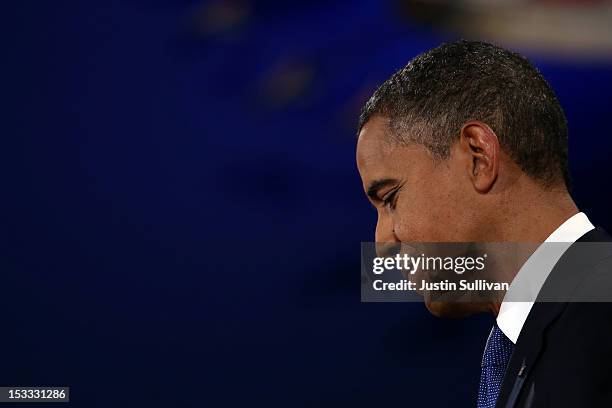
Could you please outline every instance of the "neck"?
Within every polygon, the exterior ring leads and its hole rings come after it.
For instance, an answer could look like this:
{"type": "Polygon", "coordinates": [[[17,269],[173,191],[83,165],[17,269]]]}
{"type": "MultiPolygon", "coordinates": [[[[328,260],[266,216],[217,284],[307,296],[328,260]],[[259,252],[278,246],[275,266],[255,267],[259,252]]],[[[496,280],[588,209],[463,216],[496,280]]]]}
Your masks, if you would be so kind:
{"type": "Polygon", "coordinates": [[[565,188],[545,190],[538,186],[531,183],[501,195],[500,201],[496,206],[496,214],[487,235],[490,242],[535,243],[541,243],[562,224],[569,218],[579,212],[578,208],[565,188]]]}
{"type": "MultiPolygon", "coordinates": [[[[572,216],[579,212],[578,208],[565,188],[554,190],[543,190],[539,186],[527,185],[516,191],[509,192],[503,203],[498,207],[504,213],[500,218],[498,214],[496,225],[491,228],[489,242],[528,243],[541,244],[562,224],[572,216]]],[[[498,314],[503,297],[489,304],[488,310],[495,316],[498,314]]],[[[534,245],[532,249],[526,249],[527,253],[523,254],[525,261],[538,246],[534,245]]],[[[511,275],[506,277],[506,281],[511,282],[519,269],[513,268],[511,275]]],[[[520,244],[520,248],[529,246],[520,244]]]]}

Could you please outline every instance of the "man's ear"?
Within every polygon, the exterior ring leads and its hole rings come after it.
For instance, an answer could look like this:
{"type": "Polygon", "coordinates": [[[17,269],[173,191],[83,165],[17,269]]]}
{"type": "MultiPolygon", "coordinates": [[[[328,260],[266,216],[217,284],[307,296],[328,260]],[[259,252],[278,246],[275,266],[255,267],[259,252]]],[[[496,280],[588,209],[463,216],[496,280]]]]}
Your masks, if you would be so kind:
{"type": "Polygon", "coordinates": [[[488,192],[494,184],[498,176],[500,156],[500,146],[497,136],[490,127],[483,123],[478,121],[470,121],[463,125],[460,132],[460,142],[461,148],[467,155],[470,159],[468,165],[469,176],[476,191],[483,193],[488,192]]]}

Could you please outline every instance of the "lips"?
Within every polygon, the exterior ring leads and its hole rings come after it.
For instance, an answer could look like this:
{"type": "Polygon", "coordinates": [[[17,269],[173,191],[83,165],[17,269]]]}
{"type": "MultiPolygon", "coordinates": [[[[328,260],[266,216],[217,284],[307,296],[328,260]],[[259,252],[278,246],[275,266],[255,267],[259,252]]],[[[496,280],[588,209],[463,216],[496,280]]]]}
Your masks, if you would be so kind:
{"type": "Polygon", "coordinates": [[[402,249],[403,244],[396,242],[375,242],[376,256],[381,257],[387,258],[388,257],[392,257],[399,253],[402,249]]]}

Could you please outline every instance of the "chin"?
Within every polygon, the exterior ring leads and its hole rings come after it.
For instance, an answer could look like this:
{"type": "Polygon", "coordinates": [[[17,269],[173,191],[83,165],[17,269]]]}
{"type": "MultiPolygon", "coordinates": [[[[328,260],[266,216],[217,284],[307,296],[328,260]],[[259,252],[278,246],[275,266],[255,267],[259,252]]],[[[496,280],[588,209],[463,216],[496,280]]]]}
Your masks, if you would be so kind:
{"type": "Polygon", "coordinates": [[[442,318],[459,319],[468,317],[483,311],[481,305],[465,302],[454,302],[432,301],[426,301],[425,306],[434,316],[442,318]]]}

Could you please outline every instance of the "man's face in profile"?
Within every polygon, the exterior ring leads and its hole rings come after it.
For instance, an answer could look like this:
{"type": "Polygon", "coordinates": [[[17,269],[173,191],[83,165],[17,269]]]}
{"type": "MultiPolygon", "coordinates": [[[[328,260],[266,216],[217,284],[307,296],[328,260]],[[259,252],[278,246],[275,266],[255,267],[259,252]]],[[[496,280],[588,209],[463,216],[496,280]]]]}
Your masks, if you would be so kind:
{"type": "MultiPolygon", "coordinates": [[[[366,194],[377,211],[378,217],[375,236],[379,256],[391,256],[391,252],[398,249],[398,243],[473,242],[476,233],[470,212],[465,210],[470,193],[468,176],[462,176],[469,171],[457,150],[451,158],[444,160],[435,160],[425,147],[416,144],[400,145],[390,139],[387,120],[380,116],[375,116],[364,125],[359,135],[357,147],[357,164],[366,194]]],[[[431,302],[425,297],[425,304],[431,312],[440,316],[460,317],[472,313],[473,308],[469,303],[454,304],[431,302]]]]}

